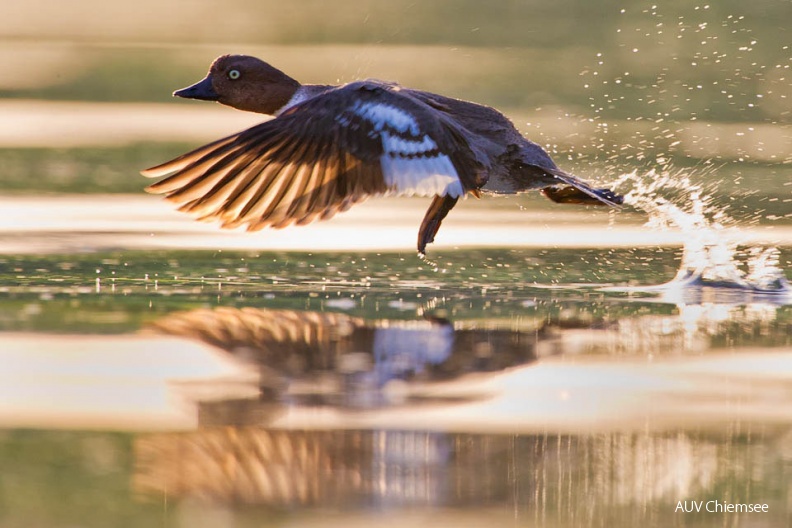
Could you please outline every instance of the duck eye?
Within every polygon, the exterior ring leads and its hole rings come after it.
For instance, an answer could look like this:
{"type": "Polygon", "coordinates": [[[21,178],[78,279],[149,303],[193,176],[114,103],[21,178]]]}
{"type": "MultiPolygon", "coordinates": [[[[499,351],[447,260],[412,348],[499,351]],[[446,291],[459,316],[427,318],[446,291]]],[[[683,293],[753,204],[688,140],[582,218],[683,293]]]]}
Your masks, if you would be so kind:
{"type": "Polygon", "coordinates": [[[236,69],[233,69],[229,71],[227,75],[228,75],[229,79],[234,80],[238,79],[241,75],[240,71],[236,69]]]}

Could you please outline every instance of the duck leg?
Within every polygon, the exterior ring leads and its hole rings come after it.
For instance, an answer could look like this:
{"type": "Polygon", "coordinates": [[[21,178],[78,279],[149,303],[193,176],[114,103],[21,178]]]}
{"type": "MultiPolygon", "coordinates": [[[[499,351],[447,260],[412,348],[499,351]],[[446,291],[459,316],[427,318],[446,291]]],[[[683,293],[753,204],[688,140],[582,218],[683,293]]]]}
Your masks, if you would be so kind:
{"type": "Polygon", "coordinates": [[[425,255],[426,245],[433,242],[435,236],[438,231],[442,221],[448,213],[457,203],[458,197],[447,196],[435,196],[429,208],[426,213],[419,230],[417,248],[420,255],[425,255]]]}

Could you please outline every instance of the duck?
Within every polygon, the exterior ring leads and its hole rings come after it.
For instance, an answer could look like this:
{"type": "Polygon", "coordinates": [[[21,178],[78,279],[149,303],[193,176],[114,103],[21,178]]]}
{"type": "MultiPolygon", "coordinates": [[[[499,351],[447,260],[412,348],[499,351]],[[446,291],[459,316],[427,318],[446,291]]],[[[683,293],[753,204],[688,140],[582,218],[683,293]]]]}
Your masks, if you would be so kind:
{"type": "Polygon", "coordinates": [[[340,85],[303,84],[263,60],[247,55],[222,55],[213,61],[205,78],[172,94],[177,97],[216,102],[238,109],[273,116],[262,123],[207,144],[174,159],[142,171],[143,176],[162,179],[147,187],[145,191],[162,195],[202,221],[219,221],[224,229],[246,226],[250,231],[299,225],[327,219],[373,196],[414,195],[432,198],[419,229],[417,247],[419,256],[425,256],[427,245],[433,242],[444,219],[462,197],[484,194],[513,194],[536,189],[553,202],[620,207],[624,198],[607,188],[596,188],[559,168],[541,146],[525,138],[505,115],[492,107],[378,80],[362,80],[340,85]]]}

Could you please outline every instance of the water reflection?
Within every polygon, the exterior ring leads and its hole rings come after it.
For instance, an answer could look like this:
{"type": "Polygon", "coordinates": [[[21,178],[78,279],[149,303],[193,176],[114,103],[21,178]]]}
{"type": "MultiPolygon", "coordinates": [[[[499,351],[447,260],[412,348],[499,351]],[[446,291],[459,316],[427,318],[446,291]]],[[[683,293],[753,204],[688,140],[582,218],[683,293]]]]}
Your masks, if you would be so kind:
{"type": "MultiPolygon", "coordinates": [[[[360,408],[427,402],[426,396],[415,396],[404,390],[404,383],[421,383],[454,379],[472,372],[493,372],[535,361],[537,344],[549,338],[548,327],[519,330],[495,328],[457,328],[446,318],[429,315],[414,321],[382,320],[370,321],[340,313],[246,308],[219,308],[213,310],[203,309],[172,314],[153,323],[150,328],[156,332],[198,340],[216,347],[255,367],[260,373],[261,402],[276,401],[284,404],[360,408]]],[[[221,404],[214,404],[215,411],[226,407],[221,404]]],[[[205,408],[206,420],[214,414],[205,408]]]]}
{"type": "Polygon", "coordinates": [[[745,428],[725,435],[701,432],[677,433],[615,433],[592,435],[483,435],[405,431],[276,431],[251,428],[211,428],[193,433],[144,435],[136,440],[135,490],[151,498],[166,495],[171,499],[193,499],[225,505],[265,505],[273,507],[371,508],[508,506],[516,518],[554,527],[559,522],[566,526],[607,526],[607,521],[646,521],[672,523],[676,501],[711,498],[733,502],[768,502],[772,519],[783,519],[790,505],[783,488],[792,474],[791,462],[780,453],[791,448],[789,431],[745,428]]]}
{"type": "MultiPolygon", "coordinates": [[[[510,410],[515,431],[544,415],[528,403],[542,387],[555,400],[573,389],[587,392],[594,399],[603,389],[595,379],[575,379],[573,368],[597,370],[597,376],[646,375],[652,361],[670,362],[653,366],[674,375],[639,390],[622,389],[636,398],[647,391],[665,395],[676,409],[679,395],[689,390],[674,384],[698,373],[697,395],[721,395],[725,415],[733,415],[726,404],[736,396],[734,383],[706,374],[708,370],[739,377],[747,374],[743,352],[753,352],[752,371],[758,379],[743,381],[751,386],[779,365],[790,339],[787,308],[770,303],[732,304],[714,303],[680,304],[668,309],[640,300],[605,299],[583,302],[577,299],[542,301],[524,306],[521,317],[460,320],[456,322],[428,313],[416,320],[370,320],[342,313],[272,309],[223,307],[172,313],[150,324],[145,331],[199,341],[224,352],[257,374],[257,398],[240,398],[239,391],[223,389],[208,391],[196,384],[181,386],[180,391],[198,403],[201,425],[271,425],[288,410],[326,409],[344,414],[386,408],[413,411],[424,405],[434,409],[466,403],[490,404],[497,399],[523,401],[524,407],[510,410]],[[712,358],[698,363],[673,363],[676,356],[698,357],[705,354],[712,358]],[[535,362],[541,359],[541,375],[535,372],[535,362]],[[604,369],[598,358],[608,358],[604,369]]],[[[768,404],[767,385],[757,386],[744,403],[768,404]]],[[[321,418],[307,413],[304,424],[321,423],[321,418]]],[[[561,421],[572,425],[574,412],[561,421]]],[[[425,305],[437,307],[437,299],[429,299],[425,305]]],[[[205,383],[216,388],[215,379],[205,383]]]]}
{"type": "MultiPolygon", "coordinates": [[[[727,526],[784,526],[792,507],[789,485],[792,480],[790,306],[769,301],[723,302],[718,296],[696,304],[574,286],[481,289],[380,291],[375,288],[349,287],[354,296],[332,291],[323,300],[291,284],[266,290],[257,284],[257,295],[235,296],[241,306],[166,312],[130,341],[128,357],[146,357],[142,363],[124,363],[91,399],[110,399],[112,382],[151,372],[168,379],[167,395],[186,413],[199,415],[186,432],[151,433],[151,422],[125,435],[114,449],[130,461],[116,471],[130,510],[150,511],[146,520],[166,526],[204,526],[212,523],[197,520],[208,510],[222,513],[222,525],[261,525],[273,512],[336,526],[386,512],[378,521],[420,512],[442,525],[458,525],[460,518],[483,525],[570,526],[700,526],[713,524],[712,514],[678,514],[677,501],[708,500],[768,503],[770,511],[762,517],[718,517],[727,526]],[[241,380],[232,379],[234,369],[184,378],[184,365],[194,365],[206,350],[247,369],[241,380]],[[175,365],[167,376],[158,357],[175,365]],[[134,498],[126,498],[130,480],[134,498]]],[[[119,354],[117,343],[94,347],[84,369],[70,365],[69,377],[97,375],[97,358],[119,354]]],[[[35,364],[14,379],[47,386],[54,401],[51,378],[44,382],[40,364],[35,364]]],[[[32,449],[25,462],[9,466],[13,478],[43,464],[32,449]]],[[[203,307],[219,298],[215,284],[198,298],[203,307]]],[[[68,474],[92,483],[89,462],[68,474]]],[[[16,354],[19,363],[39,356],[35,345],[16,354]]],[[[36,432],[58,448],[67,436],[36,432]]],[[[0,437],[8,453],[16,453],[12,436],[0,437]]],[[[105,300],[112,294],[88,292],[81,295],[105,300]]],[[[65,341],[52,357],[68,356],[65,341]]],[[[78,452],[102,451],[76,443],[78,452]]],[[[96,503],[114,498],[96,491],[96,503]]],[[[136,301],[119,293],[112,299],[136,301]]]]}
{"type": "Polygon", "coordinates": [[[768,301],[743,304],[736,302],[714,302],[714,299],[739,300],[729,296],[723,297],[724,292],[710,292],[706,288],[686,292],[685,302],[671,303],[672,313],[661,313],[660,309],[642,316],[639,312],[646,309],[644,302],[637,301],[633,314],[620,316],[605,328],[568,330],[558,335],[554,342],[556,351],[568,354],[575,353],[597,354],[609,356],[657,358],[672,356],[710,354],[739,351],[739,347],[784,347],[790,344],[790,325],[786,316],[779,317],[779,310],[786,314],[788,309],[768,301]]]}

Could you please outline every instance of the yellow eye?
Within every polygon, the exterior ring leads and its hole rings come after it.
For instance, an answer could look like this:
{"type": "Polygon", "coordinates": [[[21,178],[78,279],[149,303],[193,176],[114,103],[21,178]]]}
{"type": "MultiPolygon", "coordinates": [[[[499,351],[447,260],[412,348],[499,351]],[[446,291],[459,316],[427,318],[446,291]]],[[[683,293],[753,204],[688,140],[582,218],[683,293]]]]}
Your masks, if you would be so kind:
{"type": "Polygon", "coordinates": [[[240,78],[241,74],[239,70],[233,69],[228,72],[228,75],[229,79],[234,80],[240,78]]]}

